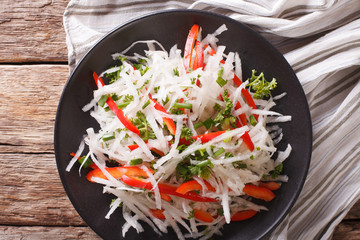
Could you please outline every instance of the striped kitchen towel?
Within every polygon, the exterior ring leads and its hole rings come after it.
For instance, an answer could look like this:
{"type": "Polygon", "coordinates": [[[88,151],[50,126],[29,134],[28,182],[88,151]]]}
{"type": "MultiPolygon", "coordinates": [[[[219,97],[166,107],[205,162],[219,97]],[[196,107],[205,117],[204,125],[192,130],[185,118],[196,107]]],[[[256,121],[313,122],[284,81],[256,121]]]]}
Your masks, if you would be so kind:
{"type": "Polygon", "coordinates": [[[68,49],[70,71],[90,47],[106,33],[118,25],[132,18],[158,10],[191,8],[210,11],[222,14],[247,24],[265,37],[283,54],[295,71],[305,91],[311,113],[313,124],[313,151],[309,172],[303,189],[296,203],[286,218],[271,234],[270,239],[330,239],[336,226],[360,197],[360,51],[360,0],[319,0],[315,1],[301,0],[236,0],[164,1],[150,0],[146,1],[116,0],[93,1],[87,0],[71,0],[64,14],[64,24],[68,49]]]}

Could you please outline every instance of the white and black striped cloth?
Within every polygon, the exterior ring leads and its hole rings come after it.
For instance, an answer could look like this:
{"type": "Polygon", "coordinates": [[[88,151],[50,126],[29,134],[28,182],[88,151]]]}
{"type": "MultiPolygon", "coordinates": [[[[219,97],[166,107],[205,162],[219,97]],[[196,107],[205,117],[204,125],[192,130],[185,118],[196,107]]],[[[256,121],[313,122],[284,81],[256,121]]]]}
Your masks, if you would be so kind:
{"type": "Polygon", "coordinates": [[[305,91],[310,108],[313,125],[314,142],[311,164],[305,185],[296,203],[287,217],[270,236],[271,239],[330,239],[334,229],[360,197],[360,52],[360,0],[209,0],[194,1],[126,0],[107,0],[101,1],[79,0],[71,0],[64,14],[64,24],[69,56],[70,71],[87,50],[103,35],[118,25],[135,17],[157,10],[189,8],[207,10],[223,14],[249,25],[264,36],[283,53],[295,71],[305,91]]]}

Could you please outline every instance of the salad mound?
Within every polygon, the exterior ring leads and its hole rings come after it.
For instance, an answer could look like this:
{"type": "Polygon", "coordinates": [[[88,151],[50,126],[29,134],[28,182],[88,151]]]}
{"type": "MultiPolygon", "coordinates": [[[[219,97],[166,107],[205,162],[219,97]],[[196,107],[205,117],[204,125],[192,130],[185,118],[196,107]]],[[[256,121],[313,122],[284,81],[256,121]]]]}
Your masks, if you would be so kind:
{"type": "Polygon", "coordinates": [[[218,44],[218,35],[227,30],[225,25],[220,26],[215,32],[202,39],[200,27],[196,24],[190,29],[183,52],[175,45],[167,52],[160,43],[154,40],[136,42],[122,52],[112,56],[119,64],[108,69],[99,75],[93,74],[94,80],[98,88],[94,92],[94,99],[83,108],[100,124],[100,130],[96,133],[93,128],[87,129],[86,135],[70,161],[66,171],[70,171],[76,162],[80,162],[80,168],[89,168],[86,178],[91,182],[104,185],[104,192],[115,195],[106,218],[110,218],[111,214],[119,208],[125,220],[122,230],[123,237],[130,228],[135,228],[137,232],[143,231],[142,222],[149,224],[158,234],[167,233],[170,226],[180,239],[191,238],[207,239],[216,234],[221,234],[221,228],[227,223],[249,219],[267,208],[252,201],[254,199],[265,202],[272,201],[276,196],[276,192],[287,179],[287,175],[282,175],[283,161],[292,153],[290,144],[283,152],[277,149],[276,144],[282,140],[282,132],[278,122],[290,121],[292,117],[270,110],[284,94],[273,97],[271,92],[277,85],[276,78],[268,81],[263,74],[253,70],[252,75],[246,81],[242,81],[241,59],[238,53],[231,52],[225,53],[226,47],[218,44]],[[148,44],[144,55],[136,54],[132,56],[125,54],[137,44],[148,44]],[[181,232],[180,225],[187,231],[181,232]]]}

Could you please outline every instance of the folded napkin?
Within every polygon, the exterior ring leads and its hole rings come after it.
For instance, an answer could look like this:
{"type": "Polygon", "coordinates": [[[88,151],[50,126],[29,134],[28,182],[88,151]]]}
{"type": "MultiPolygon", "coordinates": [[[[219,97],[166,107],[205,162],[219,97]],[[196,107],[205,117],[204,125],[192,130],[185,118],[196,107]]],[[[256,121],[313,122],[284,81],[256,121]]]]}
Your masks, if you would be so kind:
{"type": "Polygon", "coordinates": [[[317,0],[313,1],[303,0],[238,0],[164,1],[150,0],[146,1],[118,0],[93,1],[87,0],[71,0],[64,14],[64,23],[70,71],[72,70],[87,50],[106,33],[118,25],[138,16],[159,10],[188,8],[206,10],[222,14],[247,24],[265,37],[282,52],[295,71],[305,91],[311,113],[313,124],[313,151],[309,172],[303,189],[296,203],[286,218],[271,234],[270,239],[330,239],[334,229],[360,197],[360,46],[360,0],[317,0]]]}

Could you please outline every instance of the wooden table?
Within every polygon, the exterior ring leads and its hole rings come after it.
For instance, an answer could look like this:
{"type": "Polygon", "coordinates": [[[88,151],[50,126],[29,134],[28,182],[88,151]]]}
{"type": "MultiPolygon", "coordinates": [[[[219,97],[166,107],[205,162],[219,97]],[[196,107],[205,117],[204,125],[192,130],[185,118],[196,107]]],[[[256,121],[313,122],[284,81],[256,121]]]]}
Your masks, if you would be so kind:
{"type": "MultiPolygon", "coordinates": [[[[1,74],[0,83],[0,190],[0,239],[98,239],[97,235],[87,226],[74,209],[67,197],[61,183],[56,167],[53,144],[53,130],[56,110],[60,95],[69,75],[67,63],[67,52],[62,21],[62,15],[69,0],[35,0],[31,1],[9,0],[2,0],[0,10],[0,70],[1,74]]],[[[360,239],[360,202],[358,202],[337,228],[333,239],[360,239]]]]}

